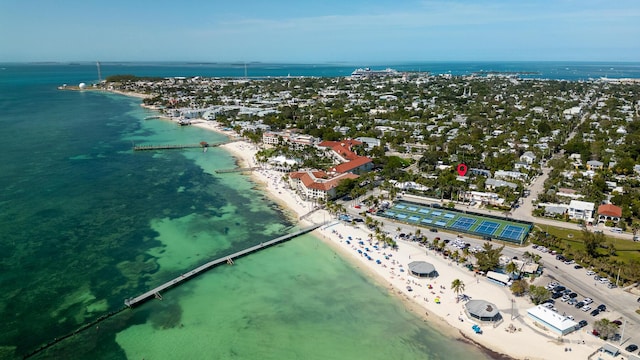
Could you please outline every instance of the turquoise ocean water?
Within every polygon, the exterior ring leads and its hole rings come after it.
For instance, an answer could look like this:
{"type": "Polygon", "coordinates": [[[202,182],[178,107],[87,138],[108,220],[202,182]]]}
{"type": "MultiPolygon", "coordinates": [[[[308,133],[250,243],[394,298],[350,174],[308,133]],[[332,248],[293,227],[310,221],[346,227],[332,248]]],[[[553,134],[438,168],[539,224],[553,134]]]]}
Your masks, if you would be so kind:
{"type": "MultiPolygon", "coordinates": [[[[209,260],[280,235],[293,225],[286,215],[251,183],[248,177],[238,174],[215,174],[214,170],[235,167],[234,160],[221,149],[150,152],[131,152],[132,143],[148,144],[214,142],[225,140],[222,136],[196,128],[180,127],[164,120],[142,120],[151,113],[139,107],[139,100],[110,94],[56,90],[61,83],[74,84],[96,78],[94,66],[0,64],[0,190],[0,358],[19,357],[109,312],[121,309],[125,298],[135,296],[209,260]]],[[[163,294],[163,301],[152,300],[134,309],[124,311],[39,353],[32,358],[100,359],[487,359],[477,348],[449,339],[404,309],[403,305],[336,255],[312,236],[306,236],[236,261],[236,265],[219,267],[163,294]]],[[[103,67],[103,72],[176,75],[193,70],[193,66],[159,68],[140,65],[128,69],[103,67]]]]}

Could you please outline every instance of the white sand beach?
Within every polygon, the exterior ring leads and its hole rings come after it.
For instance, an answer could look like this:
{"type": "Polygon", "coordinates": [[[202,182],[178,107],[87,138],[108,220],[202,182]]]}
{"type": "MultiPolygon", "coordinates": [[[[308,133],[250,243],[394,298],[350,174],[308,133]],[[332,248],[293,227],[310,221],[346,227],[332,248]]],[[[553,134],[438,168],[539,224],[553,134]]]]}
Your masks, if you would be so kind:
{"type": "MultiPolygon", "coordinates": [[[[383,248],[369,241],[369,230],[363,225],[356,226],[335,220],[315,231],[316,235],[357,268],[370,276],[376,282],[404,301],[407,307],[444,333],[453,337],[464,338],[497,353],[520,359],[550,359],[555,358],[586,359],[602,345],[603,341],[587,333],[587,327],[560,338],[556,334],[537,325],[527,315],[527,309],[533,307],[527,297],[517,298],[512,295],[508,288],[497,285],[452,262],[414,242],[398,241],[399,249],[383,248]],[[473,323],[463,311],[464,301],[456,301],[456,295],[451,288],[453,279],[460,279],[465,285],[464,293],[472,299],[488,301],[496,305],[502,314],[503,320],[498,326],[480,324],[483,334],[476,334],[472,329],[473,323]],[[417,260],[426,261],[434,265],[440,276],[432,280],[420,279],[407,274],[407,264],[417,260]],[[369,260],[359,252],[367,252],[373,259],[369,260]]],[[[262,169],[251,172],[254,180],[263,185],[273,199],[291,211],[294,216],[300,217],[313,209],[312,204],[302,199],[289,188],[282,179],[283,173],[262,169]]],[[[237,158],[241,167],[256,167],[254,156],[259,148],[245,141],[238,141],[221,146],[237,158]]],[[[331,218],[325,210],[317,210],[302,222],[320,223],[331,218]]],[[[230,135],[236,135],[223,131],[212,122],[200,122],[193,125],[230,135]]]]}

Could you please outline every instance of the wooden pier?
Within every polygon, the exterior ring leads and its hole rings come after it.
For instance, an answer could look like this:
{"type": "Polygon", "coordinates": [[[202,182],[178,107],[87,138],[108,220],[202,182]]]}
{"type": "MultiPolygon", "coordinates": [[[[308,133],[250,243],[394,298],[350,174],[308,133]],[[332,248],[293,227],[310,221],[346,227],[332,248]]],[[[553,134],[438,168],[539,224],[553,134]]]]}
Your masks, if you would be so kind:
{"type": "Polygon", "coordinates": [[[244,172],[256,170],[260,169],[260,167],[246,167],[248,168],[243,168],[227,169],[215,170],[215,174],[216,173],[220,174],[225,173],[244,172]]]}
{"type": "Polygon", "coordinates": [[[283,236],[271,240],[245,249],[237,252],[206,263],[167,282],[136,297],[123,300],[126,307],[133,307],[151,298],[155,298],[162,299],[161,292],[178,285],[209,269],[221,264],[226,264],[233,265],[235,259],[281,243],[312,231],[326,224],[324,223],[311,226],[283,236]]]}
{"type": "Polygon", "coordinates": [[[230,140],[232,141],[227,141],[219,143],[211,144],[201,144],[203,143],[195,144],[177,144],[155,145],[134,145],[133,148],[134,151],[162,150],[176,149],[199,148],[216,147],[230,143],[236,140],[230,140]]]}

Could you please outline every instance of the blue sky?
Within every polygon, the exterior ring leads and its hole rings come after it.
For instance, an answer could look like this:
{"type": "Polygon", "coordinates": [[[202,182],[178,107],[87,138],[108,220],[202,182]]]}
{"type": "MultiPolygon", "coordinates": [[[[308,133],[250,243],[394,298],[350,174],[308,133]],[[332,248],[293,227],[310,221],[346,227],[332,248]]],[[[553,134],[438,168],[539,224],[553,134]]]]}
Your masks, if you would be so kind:
{"type": "Polygon", "coordinates": [[[0,61],[209,61],[214,62],[237,61],[292,62],[312,63],[340,61],[347,62],[540,60],[597,61],[640,61],[640,0],[423,0],[419,1],[355,0],[245,0],[228,1],[212,0],[193,1],[137,0],[59,0],[0,0],[0,61]]]}

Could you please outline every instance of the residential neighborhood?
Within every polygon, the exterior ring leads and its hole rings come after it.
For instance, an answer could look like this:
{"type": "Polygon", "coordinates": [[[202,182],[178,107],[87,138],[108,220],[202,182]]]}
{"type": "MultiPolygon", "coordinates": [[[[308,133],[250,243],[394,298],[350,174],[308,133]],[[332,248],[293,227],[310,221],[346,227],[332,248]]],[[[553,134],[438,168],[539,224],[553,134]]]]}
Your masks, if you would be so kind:
{"type": "MultiPolygon", "coordinates": [[[[328,179],[347,172],[381,183],[385,181],[410,182],[421,185],[405,191],[453,202],[470,202],[476,206],[508,211],[518,204],[530,183],[547,168],[551,169],[543,191],[536,200],[535,215],[593,225],[599,224],[637,232],[640,216],[640,166],[638,113],[640,105],[636,84],[610,81],[574,82],[521,79],[513,75],[451,77],[424,73],[383,72],[378,76],[330,78],[305,78],[232,79],[216,78],[112,79],[103,85],[111,89],[148,94],[145,105],[162,111],[173,118],[216,122],[264,146],[262,161],[284,170],[323,171],[327,174],[317,179],[328,179]],[[468,176],[454,176],[455,166],[464,162],[470,169],[468,176]],[[610,205],[623,209],[619,216],[608,207],[599,212],[599,205],[610,205]],[[281,159],[279,166],[273,159],[281,159]]],[[[374,181],[362,181],[373,186],[374,181]]]]}

